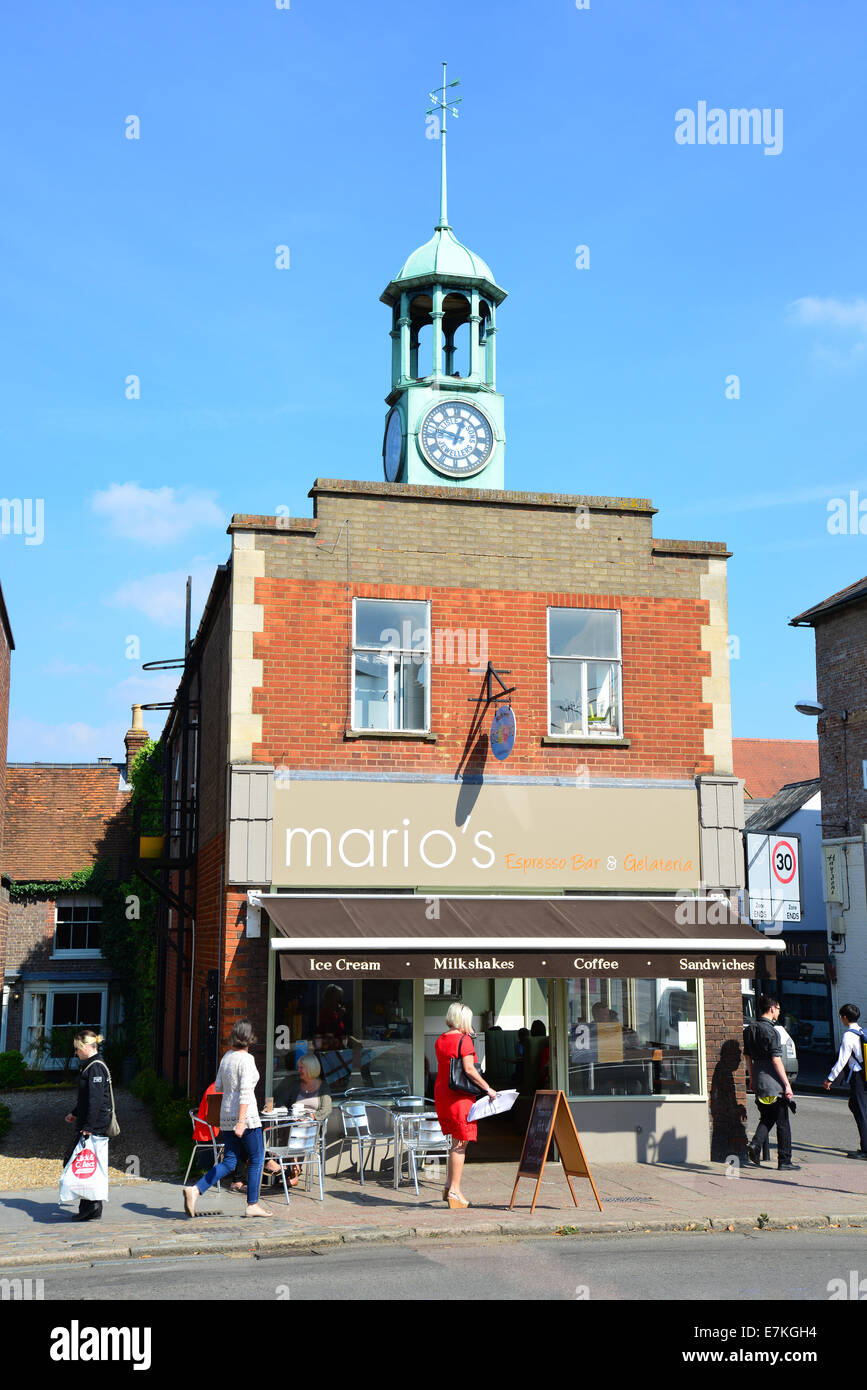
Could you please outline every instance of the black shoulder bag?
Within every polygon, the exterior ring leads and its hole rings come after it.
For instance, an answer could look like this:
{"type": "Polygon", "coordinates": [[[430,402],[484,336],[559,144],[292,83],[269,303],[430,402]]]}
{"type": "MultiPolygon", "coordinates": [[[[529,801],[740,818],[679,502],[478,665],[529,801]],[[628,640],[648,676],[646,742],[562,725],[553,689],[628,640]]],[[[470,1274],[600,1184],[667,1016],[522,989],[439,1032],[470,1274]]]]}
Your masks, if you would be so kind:
{"type": "MultiPolygon", "coordinates": [[[[463,1067],[461,1049],[466,1035],[462,1034],[459,1041],[458,1052],[455,1058],[450,1059],[449,1078],[449,1085],[451,1090],[477,1098],[487,1094],[487,1092],[468,1076],[463,1067]]],[[[484,1077],[483,1072],[478,1073],[484,1077]]]]}

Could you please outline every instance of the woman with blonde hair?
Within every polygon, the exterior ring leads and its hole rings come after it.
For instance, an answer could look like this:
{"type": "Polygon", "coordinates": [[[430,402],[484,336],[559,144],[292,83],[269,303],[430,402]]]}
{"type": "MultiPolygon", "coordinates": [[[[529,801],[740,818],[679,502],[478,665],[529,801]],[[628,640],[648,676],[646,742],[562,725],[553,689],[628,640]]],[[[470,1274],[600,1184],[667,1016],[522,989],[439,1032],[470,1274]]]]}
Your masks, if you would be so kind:
{"type": "Polygon", "coordinates": [[[478,1096],[450,1089],[450,1072],[452,1060],[458,1058],[464,1074],[480,1088],[478,1094],[485,1094],[493,1099],[498,1094],[489,1085],[478,1070],[478,1059],[472,1043],[467,1047],[467,1038],[473,1038],[472,1012],[468,1006],[455,1002],[449,1009],[445,1019],[447,1030],[436,1040],[437,1073],[434,1097],[437,1116],[443,1133],[453,1137],[448,1160],[447,1183],[442,1196],[452,1210],[470,1206],[461,1191],[461,1180],[468,1143],[477,1140],[477,1124],[467,1120],[469,1110],[478,1096]]]}
{"type": "MultiPolygon", "coordinates": [[[[76,1125],[76,1132],[64,1159],[64,1168],[72,1156],[81,1139],[91,1135],[108,1140],[109,1132],[114,1114],[113,1096],[110,1073],[103,1059],[98,1056],[98,1049],[104,1038],[97,1030],[85,1027],[77,1030],[73,1040],[74,1049],[80,1065],[76,1107],[64,1117],[67,1123],[76,1125]]],[[[82,1221],[102,1218],[102,1202],[81,1198],[79,1204],[79,1211],[72,1219],[82,1221]]]]}

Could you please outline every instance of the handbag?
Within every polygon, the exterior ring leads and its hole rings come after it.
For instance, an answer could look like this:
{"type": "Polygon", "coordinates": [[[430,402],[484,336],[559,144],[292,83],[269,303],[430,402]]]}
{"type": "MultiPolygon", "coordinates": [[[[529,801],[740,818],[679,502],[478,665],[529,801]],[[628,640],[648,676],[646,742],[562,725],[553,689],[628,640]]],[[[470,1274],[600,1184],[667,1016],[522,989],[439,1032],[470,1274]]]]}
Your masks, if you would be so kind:
{"type": "MultiPolygon", "coordinates": [[[[451,1090],[470,1096],[476,1099],[488,1093],[467,1075],[462,1065],[462,1055],[461,1050],[465,1034],[461,1034],[457,1055],[450,1059],[449,1076],[449,1086],[451,1090]]],[[[479,1072],[483,1077],[485,1073],[479,1072]]]]}

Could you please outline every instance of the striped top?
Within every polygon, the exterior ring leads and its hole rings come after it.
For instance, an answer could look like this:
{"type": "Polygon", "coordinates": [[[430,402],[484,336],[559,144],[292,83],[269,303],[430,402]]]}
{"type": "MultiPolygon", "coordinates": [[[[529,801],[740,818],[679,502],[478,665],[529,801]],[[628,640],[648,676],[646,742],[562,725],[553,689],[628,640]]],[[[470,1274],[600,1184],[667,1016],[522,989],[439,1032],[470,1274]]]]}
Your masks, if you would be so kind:
{"type": "Polygon", "coordinates": [[[216,1090],[222,1093],[220,1113],[220,1130],[231,1130],[238,1124],[241,1104],[247,1103],[246,1129],[262,1128],[255,1098],[254,1089],[259,1080],[259,1074],[253,1057],[244,1049],[233,1049],[225,1054],[220,1063],[215,1083],[216,1090]]]}

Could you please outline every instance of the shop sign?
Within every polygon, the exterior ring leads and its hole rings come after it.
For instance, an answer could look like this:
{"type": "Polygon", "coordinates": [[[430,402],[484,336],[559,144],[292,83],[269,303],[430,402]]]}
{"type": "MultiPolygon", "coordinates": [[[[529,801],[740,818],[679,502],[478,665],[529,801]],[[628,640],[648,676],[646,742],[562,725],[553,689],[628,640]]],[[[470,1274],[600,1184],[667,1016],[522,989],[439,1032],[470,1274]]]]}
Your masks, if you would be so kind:
{"type": "Polygon", "coordinates": [[[419,886],[513,892],[527,890],[672,892],[699,886],[699,836],[696,792],[690,788],[579,788],[572,784],[498,783],[495,777],[483,783],[295,780],[274,796],[272,883],[279,887],[340,887],[366,889],[419,886]]]}
{"type": "Polygon", "coordinates": [[[843,895],[842,851],[840,846],[823,846],[825,877],[825,902],[840,905],[844,902],[843,895]]]}
{"type": "Polygon", "coordinates": [[[441,954],[404,952],[279,952],[281,978],[287,980],[414,979],[492,977],[519,978],[648,978],[657,979],[755,977],[757,968],[755,953],[734,954],[688,951],[681,953],[617,952],[615,943],[607,953],[583,951],[547,953],[533,952],[445,951],[441,954]]]}
{"type": "Polygon", "coordinates": [[[511,705],[504,704],[497,707],[491,722],[490,739],[491,750],[497,760],[502,761],[508,758],[514,747],[516,736],[516,718],[511,705]]]}

